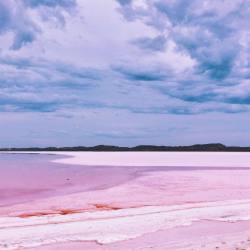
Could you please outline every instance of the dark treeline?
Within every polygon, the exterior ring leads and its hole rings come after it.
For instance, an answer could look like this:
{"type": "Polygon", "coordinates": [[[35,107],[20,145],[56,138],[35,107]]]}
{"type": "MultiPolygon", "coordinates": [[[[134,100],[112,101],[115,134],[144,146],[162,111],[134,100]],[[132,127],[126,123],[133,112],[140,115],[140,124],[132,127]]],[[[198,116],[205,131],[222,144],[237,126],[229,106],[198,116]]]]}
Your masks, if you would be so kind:
{"type": "Polygon", "coordinates": [[[224,145],[219,143],[214,143],[210,144],[199,144],[188,146],[165,146],[145,145],[141,145],[133,147],[124,147],[105,145],[99,145],[91,147],[80,146],[72,147],[48,147],[42,148],[38,147],[20,148],[1,148],[0,151],[104,151],[102,152],[108,151],[112,152],[113,151],[206,151],[213,151],[224,152],[222,151],[229,152],[250,152],[250,147],[227,146],[224,145]]]}

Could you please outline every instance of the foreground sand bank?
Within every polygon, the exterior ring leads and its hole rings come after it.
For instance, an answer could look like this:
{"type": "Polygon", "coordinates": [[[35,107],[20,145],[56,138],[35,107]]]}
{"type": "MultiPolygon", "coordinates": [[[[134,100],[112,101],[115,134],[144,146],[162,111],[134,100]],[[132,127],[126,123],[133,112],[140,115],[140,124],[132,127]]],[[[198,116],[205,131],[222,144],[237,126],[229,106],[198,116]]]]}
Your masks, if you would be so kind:
{"type": "Polygon", "coordinates": [[[250,248],[250,221],[244,222],[233,223],[205,221],[194,223],[189,226],[175,228],[168,230],[164,230],[144,235],[128,241],[122,241],[106,245],[102,245],[95,242],[74,242],[62,244],[55,244],[32,248],[29,250],[104,250],[177,250],[191,250],[189,249],[198,250],[240,250],[245,250],[250,248]]]}

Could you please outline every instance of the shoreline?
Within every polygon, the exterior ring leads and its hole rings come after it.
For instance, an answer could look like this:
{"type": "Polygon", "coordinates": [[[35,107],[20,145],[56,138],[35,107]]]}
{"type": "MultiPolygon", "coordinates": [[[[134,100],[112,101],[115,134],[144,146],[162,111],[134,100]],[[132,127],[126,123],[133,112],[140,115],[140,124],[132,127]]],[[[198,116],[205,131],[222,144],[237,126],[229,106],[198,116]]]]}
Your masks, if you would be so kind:
{"type": "Polygon", "coordinates": [[[60,152],[54,151],[47,151],[41,152],[37,151],[31,152],[24,151],[16,152],[7,152],[0,152],[0,153],[15,154],[46,154],[64,156],[66,157],[64,158],[53,160],[53,162],[64,164],[94,166],[113,166],[126,167],[130,166],[139,167],[151,167],[155,166],[160,167],[213,167],[242,167],[246,168],[250,167],[250,152],[78,152],[64,151],[60,152]]]}
{"type": "Polygon", "coordinates": [[[245,245],[250,237],[249,222],[249,211],[250,201],[245,201],[219,202],[215,202],[204,204],[195,204],[172,206],[166,206],[146,207],[116,210],[81,212],[75,214],[53,215],[40,215],[29,217],[18,217],[2,218],[2,225],[4,229],[0,236],[0,243],[7,241],[10,245],[10,249],[18,249],[22,247],[26,249],[37,247],[37,249],[47,249],[43,246],[52,246],[56,244],[61,245],[60,249],[68,249],[67,245],[76,242],[81,242],[81,246],[89,242],[97,242],[96,248],[90,249],[117,249],[115,246],[123,246],[118,249],[145,249],[149,244],[148,239],[152,239],[150,245],[154,244],[156,246],[150,249],[160,250],[167,249],[191,249],[195,246],[193,249],[224,249],[222,248],[215,248],[219,243],[226,242],[227,250],[232,249],[237,249],[237,244],[245,245]],[[225,218],[230,213],[235,213],[239,215],[244,211],[246,214],[241,218],[225,218]],[[132,245],[130,248],[124,246],[132,245]]]}

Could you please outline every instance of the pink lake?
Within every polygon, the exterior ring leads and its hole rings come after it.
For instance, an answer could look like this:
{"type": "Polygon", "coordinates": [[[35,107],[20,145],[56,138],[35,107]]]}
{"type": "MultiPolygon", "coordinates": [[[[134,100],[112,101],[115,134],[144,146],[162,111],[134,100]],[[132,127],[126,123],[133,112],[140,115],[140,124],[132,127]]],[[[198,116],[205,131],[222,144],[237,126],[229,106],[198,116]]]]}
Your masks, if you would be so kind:
{"type": "Polygon", "coordinates": [[[236,167],[224,166],[185,166],[185,158],[183,158],[183,166],[169,166],[166,159],[166,166],[106,166],[73,165],[68,163],[69,156],[38,154],[0,154],[0,249],[129,249],[207,249],[236,249],[240,247],[248,250],[250,238],[250,168],[245,165],[236,167]],[[65,163],[59,163],[58,159],[62,161],[66,159],[65,163]]]}

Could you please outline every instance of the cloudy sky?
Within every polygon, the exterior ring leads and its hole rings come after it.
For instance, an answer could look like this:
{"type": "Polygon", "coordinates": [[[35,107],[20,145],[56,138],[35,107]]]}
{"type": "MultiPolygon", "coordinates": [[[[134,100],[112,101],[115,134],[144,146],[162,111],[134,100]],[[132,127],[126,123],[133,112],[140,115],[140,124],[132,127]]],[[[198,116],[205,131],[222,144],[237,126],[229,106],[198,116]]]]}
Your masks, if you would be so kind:
{"type": "Polygon", "coordinates": [[[166,145],[186,145],[200,143],[220,142],[229,145],[250,145],[250,2],[245,0],[16,0],[0,0],[0,146],[65,146],[106,144],[125,145],[149,144],[166,145]]]}

